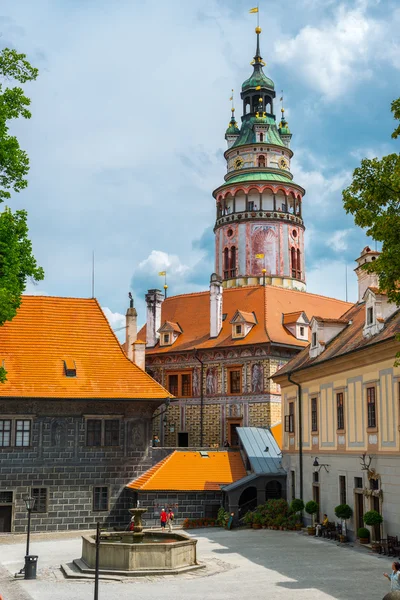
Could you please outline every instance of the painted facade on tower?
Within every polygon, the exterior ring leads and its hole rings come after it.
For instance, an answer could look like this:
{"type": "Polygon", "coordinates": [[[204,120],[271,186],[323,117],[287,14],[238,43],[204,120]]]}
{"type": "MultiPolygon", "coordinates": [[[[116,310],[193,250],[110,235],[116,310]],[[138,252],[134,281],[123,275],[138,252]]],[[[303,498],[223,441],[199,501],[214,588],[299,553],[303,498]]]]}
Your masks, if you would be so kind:
{"type": "Polygon", "coordinates": [[[221,276],[226,287],[262,283],[264,279],[268,283],[305,291],[304,235],[304,225],[302,217],[302,203],[305,190],[294,182],[290,169],[290,163],[293,153],[290,147],[291,135],[284,113],[282,96],[281,123],[276,122],[274,103],[276,94],[273,81],[264,74],[259,40],[261,29],[256,27],[257,42],[256,51],[253,61],[253,73],[242,85],[241,96],[243,108],[241,129],[235,120],[235,111],[232,107],[232,117],[225,135],[228,147],[225,153],[227,168],[224,183],[213,192],[216,201],[215,244],[215,271],[221,276]]]}

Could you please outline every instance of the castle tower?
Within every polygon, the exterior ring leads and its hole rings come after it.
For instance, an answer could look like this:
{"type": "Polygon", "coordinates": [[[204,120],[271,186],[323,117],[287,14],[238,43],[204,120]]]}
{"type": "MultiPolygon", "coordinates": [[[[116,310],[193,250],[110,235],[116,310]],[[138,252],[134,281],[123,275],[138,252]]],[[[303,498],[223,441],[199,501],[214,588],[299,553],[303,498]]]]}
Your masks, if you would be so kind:
{"type": "Polygon", "coordinates": [[[294,183],[290,168],[290,162],[293,155],[290,145],[292,135],[282,109],[281,122],[277,125],[274,110],[275,89],[273,81],[264,74],[259,39],[262,28],[256,27],[257,45],[253,63],[253,73],[242,85],[243,114],[241,128],[239,129],[232,108],[232,117],[225,135],[228,147],[224,155],[227,162],[227,172],[224,183],[213,192],[217,208],[215,228],[215,272],[222,277],[224,287],[231,287],[264,283],[305,290],[304,227],[302,216],[302,200],[306,190],[294,183]]]}

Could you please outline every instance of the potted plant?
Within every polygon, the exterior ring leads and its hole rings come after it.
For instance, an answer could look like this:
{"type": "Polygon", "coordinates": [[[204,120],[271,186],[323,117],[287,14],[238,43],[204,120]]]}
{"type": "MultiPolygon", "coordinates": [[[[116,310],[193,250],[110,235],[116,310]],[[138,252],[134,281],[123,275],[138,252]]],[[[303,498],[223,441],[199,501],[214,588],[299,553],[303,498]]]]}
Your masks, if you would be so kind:
{"type": "Polygon", "coordinates": [[[319,509],[319,507],[318,503],[312,500],[308,502],[307,502],[305,506],[305,510],[312,518],[312,526],[307,527],[308,535],[313,536],[315,536],[316,531],[315,526],[315,516],[319,509]]]}
{"type": "Polygon", "coordinates": [[[382,515],[378,511],[372,510],[365,513],[363,519],[365,524],[369,526],[374,527],[374,535],[375,541],[379,541],[380,535],[378,529],[383,521],[382,515]]]}
{"type": "Polygon", "coordinates": [[[363,527],[362,527],[358,529],[357,534],[358,537],[361,544],[368,544],[369,542],[370,536],[370,532],[367,528],[363,527]]]}
{"type": "Polygon", "coordinates": [[[243,518],[243,522],[247,525],[251,527],[252,527],[254,519],[254,512],[252,511],[247,511],[243,518]]]}
{"type": "Polygon", "coordinates": [[[262,527],[262,516],[259,512],[255,512],[254,515],[252,526],[253,529],[261,529],[262,527]]]}
{"type": "Polygon", "coordinates": [[[299,530],[302,528],[302,521],[301,514],[300,514],[304,509],[304,504],[303,500],[294,498],[291,503],[290,506],[291,511],[296,515],[295,526],[296,529],[299,530]]]}
{"type": "MultiPolygon", "coordinates": [[[[336,517],[342,520],[342,523],[344,520],[344,529],[346,532],[346,520],[351,518],[353,511],[351,507],[346,504],[342,504],[335,507],[335,513],[336,517]]],[[[342,535],[340,535],[340,542],[344,543],[347,539],[347,537],[346,533],[342,533],[342,535]]]]}

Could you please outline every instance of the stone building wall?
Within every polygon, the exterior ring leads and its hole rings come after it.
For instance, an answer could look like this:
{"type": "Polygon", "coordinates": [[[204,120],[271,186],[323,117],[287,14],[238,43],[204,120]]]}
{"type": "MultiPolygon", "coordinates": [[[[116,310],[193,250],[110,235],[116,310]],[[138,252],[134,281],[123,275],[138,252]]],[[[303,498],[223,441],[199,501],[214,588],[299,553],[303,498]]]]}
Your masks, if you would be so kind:
{"type": "Polygon", "coordinates": [[[128,509],[131,504],[130,496],[125,488],[126,484],[151,466],[151,454],[149,447],[151,436],[151,419],[156,403],[131,401],[121,402],[92,401],[88,403],[58,400],[52,401],[0,401],[0,414],[17,418],[32,419],[31,445],[27,447],[0,447],[0,517],[7,520],[11,514],[11,530],[17,532],[26,531],[27,515],[22,495],[32,492],[32,488],[44,488],[47,499],[44,512],[32,512],[31,526],[33,531],[80,529],[93,528],[98,521],[109,527],[126,525],[129,519],[128,509]],[[105,416],[118,418],[120,422],[120,437],[118,446],[86,447],[86,417],[99,418],[105,416]],[[94,486],[108,487],[108,510],[95,511],[93,505],[94,486]]]}
{"type": "Polygon", "coordinates": [[[155,526],[159,524],[159,516],[161,509],[171,506],[174,512],[175,522],[181,524],[185,518],[193,519],[205,517],[207,513],[207,506],[211,509],[212,505],[216,511],[222,504],[223,500],[223,496],[222,492],[216,491],[182,492],[156,492],[138,492],[138,497],[141,507],[148,509],[144,516],[147,525],[155,526]]]}

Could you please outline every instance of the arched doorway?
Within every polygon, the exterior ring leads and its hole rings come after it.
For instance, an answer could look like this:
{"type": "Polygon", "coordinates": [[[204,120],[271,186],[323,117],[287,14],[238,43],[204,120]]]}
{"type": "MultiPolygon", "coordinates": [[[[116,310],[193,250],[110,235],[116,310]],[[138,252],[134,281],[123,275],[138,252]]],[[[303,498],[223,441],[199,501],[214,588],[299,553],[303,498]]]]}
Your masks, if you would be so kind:
{"type": "Polygon", "coordinates": [[[266,500],[275,499],[280,499],[282,496],[282,486],[280,482],[275,480],[271,480],[273,481],[269,481],[266,485],[265,493],[266,497],[266,500]]]}
{"type": "Polygon", "coordinates": [[[238,515],[239,519],[243,517],[247,512],[256,508],[257,504],[257,489],[254,487],[249,487],[244,490],[240,496],[238,504],[239,506],[239,510],[238,515]]]}

